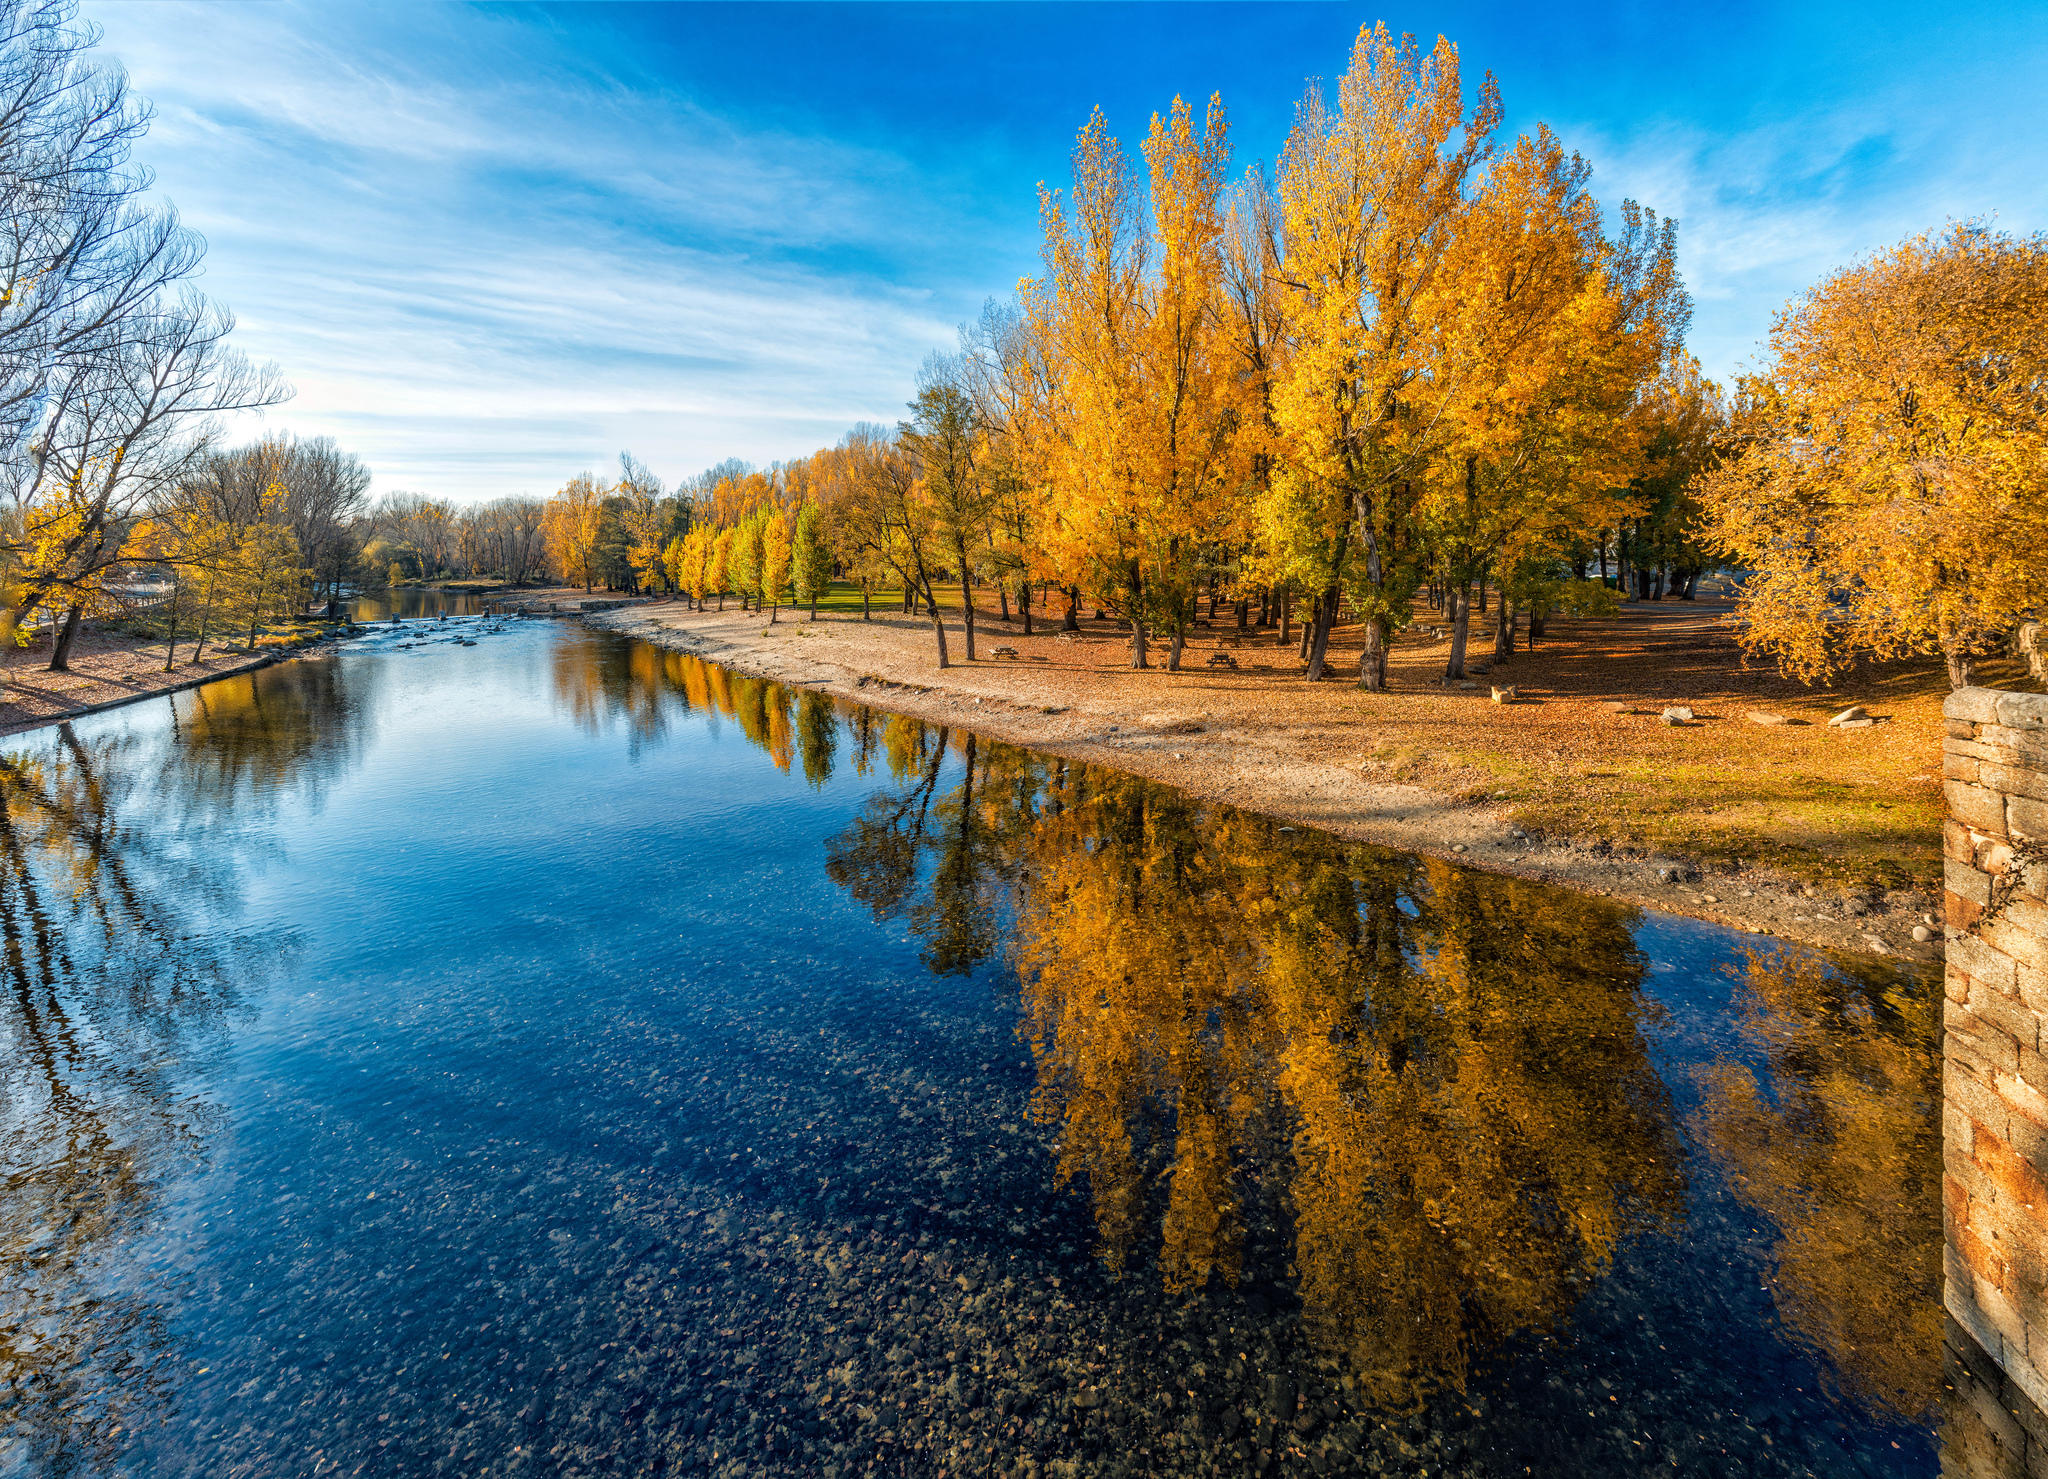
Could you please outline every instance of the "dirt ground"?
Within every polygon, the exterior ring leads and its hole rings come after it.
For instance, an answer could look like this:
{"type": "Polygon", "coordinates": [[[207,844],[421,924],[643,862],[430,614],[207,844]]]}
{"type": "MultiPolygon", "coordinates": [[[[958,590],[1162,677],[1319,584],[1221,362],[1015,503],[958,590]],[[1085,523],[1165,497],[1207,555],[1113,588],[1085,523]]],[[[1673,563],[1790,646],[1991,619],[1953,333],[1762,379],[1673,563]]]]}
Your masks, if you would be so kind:
{"type": "MultiPolygon", "coordinates": [[[[872,622],[839,610],[813,623],[786,610],[773,626],[757,613],[692,613],[670,601],[595,615],[588,620],[760,674],[1144,774],[1190,791],[1363,840],[1428,852],[1833,948],[1933,959],[1939,945],[1911,940],[1911,928],[1938,918],[1941,704],[1948,687],[1937,662],[1868,666],[1829,690],[1810,690],[1744,663],[1727,624],[1728,602],[1710,594],[1695,602],[1629,603],[1615,619],[1553,622],[1547,640],[1458,686],[1441,679],[1449,641],[1428,636],[1426,616],[1395,646],[1390,692],[1374,696],[1356,688],[1357,630],[1335,634],[1333,676],[1311,686],[1275,631],[1237,632],[1227,610],[1188,646],[1180,673],[1129,670],[1129,638],[1114,622],[1085,620],[1079,636],[1062,637],[1046,622],[1030,637],[982,612],[977,662],[966,663],[957,617],[948,622],[954,667],[939,672],[929,621],[878,607],[872,622]],[[1859,703],[1879,722],[1864,730],[1829,728],[1829,715],[1859,703]],[[1666,705],[1690,706],[1694,720],[1672,727],[1659,718],[1666,705]],[[1494,704],[1490,684],[1514,685],[1515,702],[1494,704]],[[1782,725],[1758,725],[1750,713],[1782,716],[1782,725]]],[[[2018,663],[1995,663],[1978,680],[2022,687],[2018,663]]],[[[1483,667],[1492,649],[1476,618],[1472,650],[1483,667]]]]}
{"type": "Polygon", "coordinates": [[[9,735],[100,709],[171,691],[271,662],[297,644],[260,641],[253,653],[239,644],[208,644],[203,662],[191,663],[192,641],[181,640],[175,665],[165,671],[165,643],[88,621],[75,636],[67,672],[48,672],[49,642],[42,637],[27,648],[0,647],[0,735],[9,735]]]}

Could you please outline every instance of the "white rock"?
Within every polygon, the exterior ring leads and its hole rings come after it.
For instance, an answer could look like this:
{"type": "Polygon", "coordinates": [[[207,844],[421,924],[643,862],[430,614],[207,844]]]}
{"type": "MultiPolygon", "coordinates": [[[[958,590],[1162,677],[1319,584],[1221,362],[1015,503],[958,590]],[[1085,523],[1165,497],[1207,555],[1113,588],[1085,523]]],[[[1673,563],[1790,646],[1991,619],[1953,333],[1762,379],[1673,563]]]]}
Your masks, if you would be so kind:
{"type": "Polygon", "coordinates": [[[1828,722],[1829,726],[1840,727],[1853,721],[1865,719],[1867,715],[1864,706],[1854,705],[1834,715],[1828,722]]]}

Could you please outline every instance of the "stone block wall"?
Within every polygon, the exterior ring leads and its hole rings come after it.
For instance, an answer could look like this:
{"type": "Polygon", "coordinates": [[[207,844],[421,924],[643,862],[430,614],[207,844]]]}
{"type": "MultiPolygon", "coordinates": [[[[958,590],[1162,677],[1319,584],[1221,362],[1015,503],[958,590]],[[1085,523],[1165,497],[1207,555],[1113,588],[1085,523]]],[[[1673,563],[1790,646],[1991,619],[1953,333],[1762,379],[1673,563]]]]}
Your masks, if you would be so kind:
{"type": "Polygon", "coordinates": [[[2048,1408],[2048,1055],[2048,801],[2048,696],[1968,688],[1947,700],[1944,772],[1948,816],[1945,828],[1946,952],[1944,1070],[1945,1303],[1953,1316],[2036,1408],[2048,1408]]]}

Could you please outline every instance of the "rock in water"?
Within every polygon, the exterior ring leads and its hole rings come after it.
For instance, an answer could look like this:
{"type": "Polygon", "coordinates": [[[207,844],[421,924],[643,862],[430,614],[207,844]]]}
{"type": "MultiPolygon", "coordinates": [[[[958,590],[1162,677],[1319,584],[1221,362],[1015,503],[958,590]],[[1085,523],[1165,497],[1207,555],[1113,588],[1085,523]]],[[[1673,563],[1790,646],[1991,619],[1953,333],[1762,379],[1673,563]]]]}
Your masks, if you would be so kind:
{"type": "Polygon", "coordinates": [[[1832,727],[1840,727],[1868,717],[1864,706],[1854,705],[1834,715],[1827,723],[1832,727]]]}

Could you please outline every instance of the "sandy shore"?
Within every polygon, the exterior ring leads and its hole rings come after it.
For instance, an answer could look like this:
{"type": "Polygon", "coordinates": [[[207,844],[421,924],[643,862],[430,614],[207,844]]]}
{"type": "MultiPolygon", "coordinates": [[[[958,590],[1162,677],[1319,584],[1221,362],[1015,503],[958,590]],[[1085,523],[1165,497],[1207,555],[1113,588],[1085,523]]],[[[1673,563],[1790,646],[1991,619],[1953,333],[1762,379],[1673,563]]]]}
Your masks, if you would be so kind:
{"type": "Polygon", "coordinates": [[[773,627],[755,612],[693,613],[677,602],[655,602],[587,616],[589,624],[688,652],[731,668],[1080,760],[1114,766],[1210,798],[1366,842],[1450,858],[1484,868],[1831,949],[1935,961],[1940,945],[1913,942],[1910,930],[1938,906],[1927,893],[1808,886],[1762,867],[1705,866],[1699,859],[1591,843],[1520,836],[1500,806],[1375,777],[1342,705],[1349,685],[1305,686],[1258,679],[1248,651],[1237,670],[1133,673],[1119,666],[1124,640],[1106,627],[1063,639],[1045,629],[1029,640],[1002,626],[981,633],[981,662],[966,664],[953,629],[954,667],[935,668],[929,624],[891,612],[870,622],[838,615],[814,624],[786,611],[773,627]],[[1018,659],[989,659],[998,643],[1018,649],[1018,659]]]}

